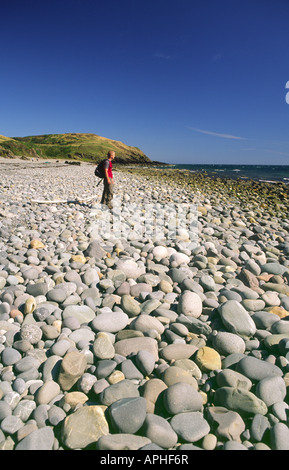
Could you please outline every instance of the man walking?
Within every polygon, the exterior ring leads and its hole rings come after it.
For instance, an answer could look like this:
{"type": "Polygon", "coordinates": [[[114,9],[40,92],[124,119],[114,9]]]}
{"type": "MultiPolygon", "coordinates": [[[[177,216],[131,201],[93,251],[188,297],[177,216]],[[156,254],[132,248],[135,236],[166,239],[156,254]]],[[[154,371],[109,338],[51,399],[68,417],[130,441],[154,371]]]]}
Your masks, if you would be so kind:
{"type": "Polygon", "coordinates": [[[101,202],[101,204],[104,204],[108,206],[108,208],[112,209],[113,189],[113,184],[112,163],[115,157],[115,152],[113,151],[109,151],[107,160],[105,160],[103,168],[104,170],[104,187],[101,202]]]}

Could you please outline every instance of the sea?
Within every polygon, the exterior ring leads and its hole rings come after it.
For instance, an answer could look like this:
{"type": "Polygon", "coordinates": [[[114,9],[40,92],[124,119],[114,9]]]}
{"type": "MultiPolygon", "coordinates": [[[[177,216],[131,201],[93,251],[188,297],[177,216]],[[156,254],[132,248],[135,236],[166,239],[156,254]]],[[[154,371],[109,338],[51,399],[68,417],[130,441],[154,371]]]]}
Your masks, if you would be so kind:
{"type": "Polygon", "coordinates": [[[184,170],[188,170],[193,173],[206,173],[208,176],[225,178],[251,180],[262,182],[276,183],[281,182],[289,185],[289,165],[240,165],[218,164],[171,164],[169,168],[184,170]]]}

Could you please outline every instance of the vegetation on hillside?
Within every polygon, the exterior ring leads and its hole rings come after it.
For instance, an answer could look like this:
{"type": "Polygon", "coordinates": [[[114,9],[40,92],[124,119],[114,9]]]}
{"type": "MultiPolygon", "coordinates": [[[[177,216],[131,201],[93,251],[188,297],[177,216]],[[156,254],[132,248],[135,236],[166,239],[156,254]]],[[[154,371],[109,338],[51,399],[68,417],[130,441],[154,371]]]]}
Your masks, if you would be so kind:
{"type": "Polygon", "coordinates": [[[67,159],[73,159],[86,161],[97,162],[104,158],[109,150],[114,150],[116,153],[116,162],[121,163],[151,163],[151,161],[139,148],[128,146],[121,142],[99,136],[94,134],[76,133],[70,133],[66,134],[52,134],[33,136],[8,138],[10,137],[0,136],[0,156],[7,157],[25,157],[44,158],[67,159]]]}

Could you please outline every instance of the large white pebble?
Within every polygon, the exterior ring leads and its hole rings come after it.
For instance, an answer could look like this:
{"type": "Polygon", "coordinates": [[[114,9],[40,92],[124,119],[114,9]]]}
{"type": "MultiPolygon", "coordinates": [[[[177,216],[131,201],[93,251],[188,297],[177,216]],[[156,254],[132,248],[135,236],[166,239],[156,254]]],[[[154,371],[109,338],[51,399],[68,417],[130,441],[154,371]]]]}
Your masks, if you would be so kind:
{"type": "Polygon", "coordinates": [[[198,318],[202,313],[202,301],[198,294],[190,291],[184,291],[180,296],[178,306],[178,313],[181,314],[181,313],[187,316],[191,316],[195,318],[198,318]]]}
{"type": "Polygon", "coordinates": [[[156,260],[160,260],[165,257],[168,256],[168,251],[166,247],[162,246],[155,246],[153,250],[153,255],[156,260]]]}
{"type": "Polygon", "coordinates": [[[182,264],[188,264],[190,261],[190,257],[183,253],[181,253],[175,252],[177,253],[173,253],[170,257],[170,262],[173,262],[178,266],[182,264]]]}

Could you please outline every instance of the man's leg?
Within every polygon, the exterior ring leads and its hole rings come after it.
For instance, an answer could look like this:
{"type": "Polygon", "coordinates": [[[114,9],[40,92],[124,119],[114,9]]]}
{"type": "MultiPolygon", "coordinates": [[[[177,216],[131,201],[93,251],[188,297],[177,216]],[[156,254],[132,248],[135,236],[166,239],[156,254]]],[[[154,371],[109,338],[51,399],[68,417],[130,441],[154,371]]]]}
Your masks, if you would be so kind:
{"type": "Polygon", "coordinates": [[[111,210],[113,206],[112,207],[113,191],[113,183],[112,183],[108,185],[107,198],[107,205],[111,210]]]}
{"type": "Polygon", "coordinates": [[[106,204],[106,182],[104,181],[103,193],[102,194],[101,204],[106,204]]]}
{"type": "Polygon", "coordinates": [[[112,208],[113,189],[113,184],[108,184],[105,180],[104,182],[104,187],[101,202],[101,204],[105,204],[106,205],[110,208],[112,208]]]}

